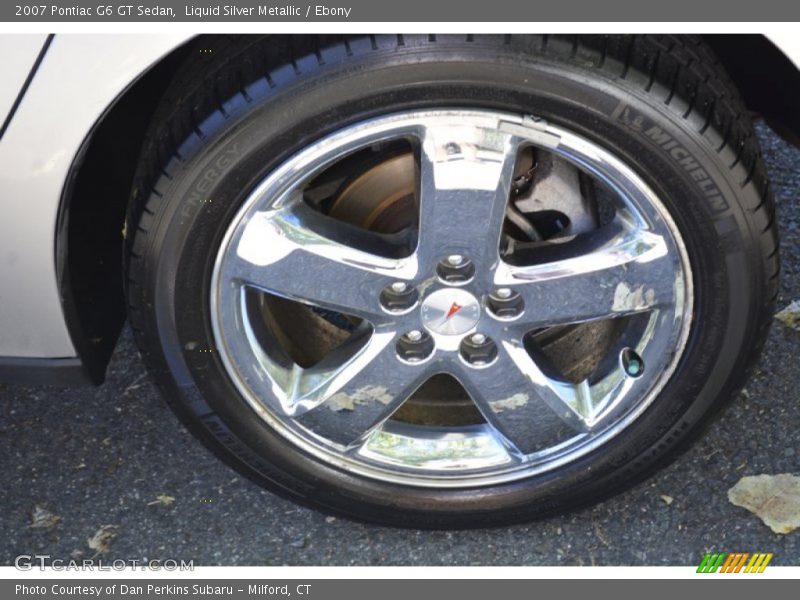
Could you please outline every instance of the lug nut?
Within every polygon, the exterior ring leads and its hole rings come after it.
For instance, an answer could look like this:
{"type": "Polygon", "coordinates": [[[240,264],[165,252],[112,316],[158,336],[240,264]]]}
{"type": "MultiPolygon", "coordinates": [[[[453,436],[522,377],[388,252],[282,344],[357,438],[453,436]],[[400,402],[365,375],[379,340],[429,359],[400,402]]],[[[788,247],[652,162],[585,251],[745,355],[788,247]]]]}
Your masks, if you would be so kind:
{"type": "Polygon", "coordinates": [[[498,352],[497,347],[493,340],[480,333],[475,333],[466,337],[462,341],[459,349],[461,357],[469,364],[473,366],[485,366],[491,363],[496,359],[498,352]]]}
{"type": "Polygon", "coordinates": [[[486,341],[486,336],[480,333],[474,333],[470,338],[470,342],[474,345],[479,346],[485,343],[486,341]]]}
{"type": "Polygon", "coordinates": [[[387,312],[398,313],[402,313],[408,311],[417,304],[419,297],[417,290],[404,281],[397,281],[390,284],[383,289],[380,296],[380,301],[382,306],[387,312]]]}
{"type": "Polygon", "coordinates": [[[396,351],[399,358],[407,362],[413,363],[422,361],[432,354],[435,345],[433,340],[430,335],[425,332],[418,330],[411,330],[400,336],[396,345],[396,351]]]}
{"type": "Polygon", "coordinates": [[[453,254],[448,256],[439,263],[436,268],[437,274],[442,281],[454,285],[459,285],[467,282],[472,279],[475,273],[475,268],[471,261],[463,256],[458,254],[453,254]]]}
{"type": "Polygon", "coordinates": [[[487,308],[492,315],[501,320],[510,320],[519,317],[524,311],[524,302],[519,293],[509,288],[499,288],[489,295],[486,302],[487,308]]]}

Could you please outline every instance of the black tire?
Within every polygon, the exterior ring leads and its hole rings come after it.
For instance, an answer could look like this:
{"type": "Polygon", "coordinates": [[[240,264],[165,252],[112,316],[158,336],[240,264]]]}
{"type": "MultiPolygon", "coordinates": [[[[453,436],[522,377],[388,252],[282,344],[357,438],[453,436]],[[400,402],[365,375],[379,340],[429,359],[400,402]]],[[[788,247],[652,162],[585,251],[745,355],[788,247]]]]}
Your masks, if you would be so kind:
{"type": "Polygon", "coordinates": [[[635,482],[672,456],[742,387],[766,338],[777,290],[778,255],[773,205],[757,141],[740,97],[708,48],[698,38],[679,36],[378,36],[341,39],[275,38],[206,38],[197,42],[197,48],[168,90],[148,136],[128,216],[127,270],[129,318],[144,359],[173,407],[196,434],[231,463],[268,488],[305,504],[358,519],[407,527],[477,527],[523,521],[603,498],[635,482]],[[250,189],[274,167],[309,142],[354,121],[402,108],[461,105],[537,114],[599,143],[633,167],[666,203],[686,243],[696,286],[693,324],[683,358],[661,395],[636,421],[602,447],[572,463],[529,479],[481,489],[429,489],[380,483],[338,470],[298,451],[256,417],[232,385],[214,351],[207,296],[211,268],[221,236],[250,189]]]}

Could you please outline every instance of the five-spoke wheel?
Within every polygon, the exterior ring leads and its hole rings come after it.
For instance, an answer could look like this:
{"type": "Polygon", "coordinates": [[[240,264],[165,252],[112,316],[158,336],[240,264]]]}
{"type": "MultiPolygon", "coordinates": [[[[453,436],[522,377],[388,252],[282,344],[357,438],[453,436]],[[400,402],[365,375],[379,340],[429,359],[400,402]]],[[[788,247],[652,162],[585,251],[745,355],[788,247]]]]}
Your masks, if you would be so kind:
{"type": "MultiPolygon", "coordinates": [[[[216,260],[211,297],[214,330],[223,362],[239,390],[262,417],[291,441],[309,452],[373,477],[435,485],[518,478],[585,453],[621,429],[650,402],[680,356],[690,322],[693,283],[680,235],[658,198],[630,169],[596,144],[537,118],[485,111],[429,110],[407,112],[361,122],[316,142],[274,171],[252,194],[232,222],[216,260]],[[397,140],[409,142],[415,162],[416,223],[405,234],[392,236],[356,228],[317,211],[304,200],[304,188],[315,177],[364,149],[397,140]],[[528,244],[524,250],[501,253],[502,237],[521,159],[530,150],[558,161],[562,168],[592,178],[612,192],[607,221],[588,231],[528,244]],[[304,368],[286,358],[252,306],[254,292],[270,294],[359,320],[346,339],[315,365],[304,368]],[[554,327],[630,317],[608,348],[600,366],[577,382],[564,377],[528,339],[531,335],[554,327]],[[479,424],[433,427],[410,423],[392,417],[420,386],[434,375],[445,373],[461,383],[485,420],[479,424]],[[398,245],[410,238],[414,244],[407,256],[398,245]]],[[[560,197],[537,196],[541,212],[559,207],[560,197]]],[[[596,214],[593,202],[583,209],[596,214]]]]}

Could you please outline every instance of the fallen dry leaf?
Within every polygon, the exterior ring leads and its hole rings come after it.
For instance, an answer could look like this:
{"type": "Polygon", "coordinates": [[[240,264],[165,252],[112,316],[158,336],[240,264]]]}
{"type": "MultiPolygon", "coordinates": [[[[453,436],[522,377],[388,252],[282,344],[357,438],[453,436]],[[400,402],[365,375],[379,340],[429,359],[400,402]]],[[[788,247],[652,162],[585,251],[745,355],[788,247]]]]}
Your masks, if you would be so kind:
{"type": "Polygon", "coordinates": [[[674,500],[674,498],[668,495],[661,495],[660,497],[663,502],[668,505],[670,505],[674,500]]]}
{"type": "Polygon", "coordinates": [[[163,494],[158,494],[156,499],[152,501],[147,504],[149,506],[158,505],[169,506],[175,502],[175,497],[169,495],[163,494]]]}
{"type": "Polygon", "coordinates": [[[800,331],[800,300],[795,300],[779,312],[775,314],[775,318],[782,322],[787,326],[797,331],[800,331]]]}
{"type": "Polygon", "coordinates": [[[755,514],[776,533],[785,534],[790,532],[800,526],[800,477],[789,474],[767,475],[762,475],[742,477],[728,492],[729,501],[735,505],[745,508],[755,514]]]}
{"type": "Polygon", "coordinates": [[[117,527],[113,525],[104,525],[90,538],[87,541],[89,548],[96,551],[95,557],[98,554],[105,553],[109,548],[111,542],[117,535],[116,531],[117,527]]]}
{"type": "Polygon", "coordinates": [[[61,519],[60,517],[52,513],[43,507],[36,505],[32,513],[31,518],[30,528],[49,528],[57,524],[61,519]]]}

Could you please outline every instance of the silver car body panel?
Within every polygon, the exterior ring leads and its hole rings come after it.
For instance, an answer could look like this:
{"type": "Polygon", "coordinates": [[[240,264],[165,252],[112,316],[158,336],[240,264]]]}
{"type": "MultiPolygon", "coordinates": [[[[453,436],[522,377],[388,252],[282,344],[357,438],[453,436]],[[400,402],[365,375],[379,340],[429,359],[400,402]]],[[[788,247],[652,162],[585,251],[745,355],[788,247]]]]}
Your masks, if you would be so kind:
{"type": "MultiPolygon", "coordinates": [[[[55,252],[57,218],[63,189],[72,163],[93,126],[123,90],[163,56],[189,39],[192,35],[175,34],[88,35],[57,35],[49,47],[0,143],[0,201],[3,211],[0,220],[0,357],[75,357],[77,353],[69,335],[59,296],[55,252]]],[[[45,35],[4,35],[0,36],[0,52],[4,58],[0,66],[0,115],[5,116],[15,100],[44,42],[45,35]]],[[[787,33],[766,36],[800,69],[800,39],[787,33]]]]}
{"type": "Polygon", "coordinates": [[[45,34],[38,35],[14,35],[0,36],[0,56],[5,57],[0,73],[2,77],[3,84],[0,88],[0,123],[4,123],[10,112],[24,83],[35,64],[37,58],[47,38],[45,34]],[[6,57],[12,58],[6,61],[6,57]]]}

